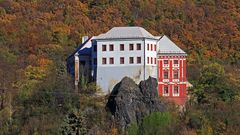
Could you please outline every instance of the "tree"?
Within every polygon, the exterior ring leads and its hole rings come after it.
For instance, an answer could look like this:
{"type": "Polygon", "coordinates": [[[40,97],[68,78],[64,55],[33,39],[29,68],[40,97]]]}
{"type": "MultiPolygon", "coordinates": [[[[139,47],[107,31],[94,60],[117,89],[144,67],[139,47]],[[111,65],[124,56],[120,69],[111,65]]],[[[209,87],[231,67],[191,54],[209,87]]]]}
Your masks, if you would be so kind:
{"type": "Polygon", "coordinates": [[[62,129],[62,135],[86,135],[87,133],[87,129],[85,123],[85,119],[82,113],[77,111],[75,111],[71,113],[66,116],[64,120],[64,123],[61,129],[62,129]]]}

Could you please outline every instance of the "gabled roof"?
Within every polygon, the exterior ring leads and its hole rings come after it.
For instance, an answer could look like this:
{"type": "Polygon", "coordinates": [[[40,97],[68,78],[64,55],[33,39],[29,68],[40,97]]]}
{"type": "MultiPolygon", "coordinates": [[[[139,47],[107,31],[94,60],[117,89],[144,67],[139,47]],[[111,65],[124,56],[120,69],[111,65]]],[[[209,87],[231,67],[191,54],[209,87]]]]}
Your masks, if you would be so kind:
{"type": "Polygon", "coordinates": [[[98,39],[112,39],[129,38],[147,38],[156,39],[156,37],[155,37],[150,33],[143,28],[141,27],[115,27],[113,28],[106,33],[105,34],[101,34],[95,38],[98,39]]]}
{"type": "Polygon", "coordinates": [[[181,49],[173,42],[166,36],[164,35],[158,42],[159,49],[160,49],[158,53],[163,54],[187,54],[181,49]]]}

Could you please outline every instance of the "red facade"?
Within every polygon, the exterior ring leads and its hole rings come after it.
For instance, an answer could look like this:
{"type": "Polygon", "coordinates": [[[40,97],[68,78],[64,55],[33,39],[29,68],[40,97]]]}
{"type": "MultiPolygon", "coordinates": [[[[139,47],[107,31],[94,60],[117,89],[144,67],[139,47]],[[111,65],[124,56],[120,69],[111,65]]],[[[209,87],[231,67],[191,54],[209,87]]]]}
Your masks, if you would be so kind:
{"type": "Polygon", "coordinates": [[[162,55],[160,56],[158,56],[158,90],[159,96],[166,98],[171,101],[175,102],[178,105],[184,105],[186,101],[187,97],[187,89],[186,66],[186,56],[178,55],[165,55],[167,56],[162,55]]]}

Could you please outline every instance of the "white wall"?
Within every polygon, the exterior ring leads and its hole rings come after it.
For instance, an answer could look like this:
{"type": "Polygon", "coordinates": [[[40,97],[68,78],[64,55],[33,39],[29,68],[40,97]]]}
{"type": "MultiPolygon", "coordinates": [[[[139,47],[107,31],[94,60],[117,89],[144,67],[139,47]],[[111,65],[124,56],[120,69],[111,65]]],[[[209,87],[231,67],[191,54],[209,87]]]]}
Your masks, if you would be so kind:
{"type": "Polygon", "coordinates": [[[150,39],[146,39],[145,42],[145,57],[146,61],[145,62],[146,66],[145,71],[145,78],[146,80],[149,76],[157,78],[157,51],[154,50],[154,45],[156,45],[156,50],[157,48],[157,40],[150,39]],[[151,52],[151,43],[153,45],[153,49],[151,52]],[[147,60],[149,56],[149,63],[147,63],[147,60]],[[151,63],[151,58],[153,58],[153,63],[151,63]],[[149,50],[147,49],[148,47],[148,43],[149,45],[149,50]],[[155,57],[156,59],[156,65],[155,62],[155,57]]]}
{"type": "Polygon", "coordinates": [[[143,80],[148,78],[150,76],[157,78],[157,53],[154,49],[154,45],[157,44],[157,40],[145,39],[138,39],[118,40],[114,39],[116,40],[97,40],[97,53],[92,56],[97,58],[97,75],[96,77],[97,85],[99,85],[105,93],[109,93],[118,82],[120,82],[123,77],[127,76],[131,78],[137,83],[138,83],[143,80]],[[114,64],[109,64],[109,60],[110,56],[114,58],[114,64]],[[130,64],[129,61],[129,57],[134,57],[134,64],[130,64]],[[129,50],[129,44],[134,44],[134,50],[129,50]],[[107,64],[102,64],[102,59],[103,57],[107,59],[107,64]],[[110,51],[110,46],[109,48],[110,43],[114,45],[114,51],[110,51]],[[151,60],[150,58],[150,63],[147,63],[147,57],[152,58],[153,58],[153,62],[151,65],[151,60]],[[106,45],[107,47],[107,51],[102,51],[102,45],[106,45]],[[120,51],[120,44],[124,44],[124,51],[120,51]],[[120,64],[120,57],[124,57],[124,64],[120,64]],[[137,57],[141,57],[141,64],[137,64],[137,57]],[[141,43],[141,50],[137,50],[137,44],[141,43]],[[150,44],[150,50],[147,50],[147,44],[150,44]],[[151,52],[151,44],[153,44],[153,49],[151,52]],[[155,62],[155,57],[156,59],[156,65],[155,62]],[[144,64],[145,66],[145,71],[144,68],[144,64]],[[145,57],[144,55],[145,52],[145,57]]]}
{"type": "Polygon", "coordinates": [[[144,79],[144,66],[143,68],[144,62],[144,41],[140,39],[134,39],[130,40],[117,40],[119,41],[113,40],[115,41],[108,40],[102,41],[104,40],[97,41],[97,51],[98,49],[97,56],[98,60],[97,61],[98,65],[97,66],[97,83],[102,89],[105,93],[109,93],[117,83],[121,81],[122,78],[126,76],[131,77],[134,81],[138,83],[142,80],[144,79]],[[107,58],[107,64],[102,65],[102,57],[107,58]],[[110,43],[114,45],[114,51],[109,51],[109,47],[110,43]],[[114,58],[114,64],[109,64],[109,60],[110,56],[114,58]],[[107,51],[102,51],[102,44],[107,45],[107,51]],[[129,57],[134,57],[134,63],[132,64],[129,63],[129,57]],[[134,44],[134,50],[129,50],[129,44],[134,44]],[[124,44],[124,51],[120,51],[120,44],[124,44]],[[120,57],[124,57],[124,64],[120,64],[120,57]],[[141,64],[137,64],[137,57],[141,57],[141,64]],[[137,50],[137,44],[140,43],[141,45],[141,50],[137,50]]]}

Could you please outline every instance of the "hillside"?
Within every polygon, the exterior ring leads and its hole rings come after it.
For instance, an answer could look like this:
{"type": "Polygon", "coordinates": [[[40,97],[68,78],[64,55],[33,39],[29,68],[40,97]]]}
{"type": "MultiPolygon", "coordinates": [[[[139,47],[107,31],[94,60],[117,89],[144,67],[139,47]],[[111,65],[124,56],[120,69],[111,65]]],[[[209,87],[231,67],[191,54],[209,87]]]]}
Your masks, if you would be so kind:
{"type": "MultiPolygon", "coordinates": [[[[85,116],[86,121],[84,129],[90,129],[91,125],[94,125],[92,130],[100,134],[105,134],[116,131],[104,108],[106,102],[105,98],[94,97],[88,96],[92,93],[95,86],[82,81],[80,89],[85,92],[79,94],[75,93],[72,83],[71,77],[66,73],[66,59],[81,42],[81,37],[86,35],[93,36],[107,31],[115,26],[139,26],[143,27],[154,35],[166,35],[172,39],[178,46],[188,53],[188,80],[194,84],[194,88],[189,92],[193,97],[191,104],[186,112],[185,117],[176,116],[180,121],[184,121],[184,126],[185,132],[203,134],[207,133],[222,134],[233,134],[238,133],[240,120],[239,116],[235,110],[239,110],[240,106],[239,96],[240,92],[240,44],[240,2],[236,0],[144,0],[123,0],[119,1],[111,0],[56,0],[52,1],[48,0],[0,0],[0,105],[0,134],[59,134],[65,126],[63,121],[67,115],[77,110],[92,109],[91,113],[85,116]],[[106,128],[111,125],[111,129],[106,128]],[[101,133],[98,129],[102,129],[101,133]]],[[[77,111],[76,117],[82,119],[83,116],[77,111]]],[[[176,130],[180,125],[176,124],[176,130]]],[[[174,117],[176,112],[172,111],[174,117]]]]}

